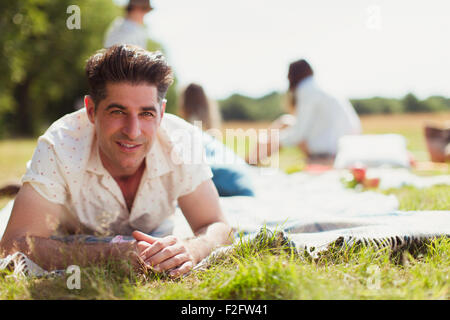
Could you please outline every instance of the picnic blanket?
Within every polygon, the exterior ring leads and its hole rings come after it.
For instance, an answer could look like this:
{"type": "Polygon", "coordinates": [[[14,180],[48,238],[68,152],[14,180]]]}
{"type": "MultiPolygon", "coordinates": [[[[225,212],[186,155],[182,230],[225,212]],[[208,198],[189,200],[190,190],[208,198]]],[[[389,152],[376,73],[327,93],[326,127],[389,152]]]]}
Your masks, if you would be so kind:
{"type": "MultiPolygon", "coordinates": [[[[361,244],[377,248],[386,247],[394,252],[422,246],[437,237],[450,235],[450,211],[398,211],[399,202],[395,196],[382,194],[372,191],[360,191],[346,188],[341,182],[341,178],[348,172],[344,170],[333,170],[317,174],[313,174],[301,172],[289,175],[275,171],[263,174],[254,171],[254,178],[257,188],[255,197],[233,197],[220,199],[221,205],[228,221],[238,234],[246,235],[244,241],[260,242],[262,226],[282,239],[277,244],[284,243],[298,253],[306,252],[313,257],[317,257],[320,253],[337,244],[343,247],[361,244]]],[[[396,188],[408,185],[421,188],[437,185],[450,185],[450,175],[424,177],[415,175],[405,169],[380,168],[368,170],[368,174],[381,178],[380,189],[396,188]]],[[[179,209],[173,217],[174,228],[173,233],[181,237],[193,235],[179,209]]],[[[219,248],[195,268],[201,268],[233,249],[233,245],[226,248],[219,248]]]]}
{"type": "MultiPolygon", "coordinates": [[[[221,197],[220,202],[227,219],[236,232],[236,238],[240,241],[261,242],[262,238],[267,239],[271,236],[261,232],[262,229],[269,230],[268,234],[275,234],[280,240],[273,245],[287,245],[298,253],[307,252],[314,257],[332,245],[349,246],[359,244],[389,247],[393,249],[406,248],[423,244],[436,237],[450,235],[450,211],[398,211],[398,199],[393,195],[386,195],[372,191],[361,191],[345,188],[340,179],[345,172],[336,170],[328,171],[320,174],[298,173],[288,175],[276,170],[263,171],[255,167],[252,174],[256,188],[256,197],[221,197]]],[[[419,177],[401,169],[380,169],[376,172],[381,180],[380,187],[389,188],[405,185],[413,185],[420,188],[438,184],[450,185],[450,176],[419,177]]],[[[27,268],[18,269],[20,274],[39,276],[58,274],[37,269],[34,263],[21,253],[0,260],[0,268],[10,268],[14,270],[17,265],[27,265],[27,268]]],[[[166,226],[173,234],[182,238],[192,236],[192,232],[179,207],[166,226]]],[[[204,267],[233,248],[235,244],[217,250],[199,264],[196,269],[204,267]]],[[[4,213],[0,211],[0,220],[4,213]]]]}
{"type": "MultiPolygon", "coordinates": [[[[319,174],[300,172],[288,175],[276,170],[264,172],[257,168],[252,169],[256,197],[221,197],[220,202],[227,219],[233,228],[246,233],[257,232],[262,225],[277,226],[285,226],[297,224],[305,225],[316,224],[320,227],[328,222],[332,224],[340,223],[344,224],[348,222],[357,220],[360,225],[370,222],[382,221],[391,216],[400,216],[404,214],[398,211],[399,203],[395,195],[387,195],[372,191],[362,191],[346,188],[341,181],[342,177],[349,172],[345,170],[331,170],[319,174]]],[[[375,176],[380,178],[380,189],[396,188],[409,185],[419,188],[429,187],[433,185],[450,185],[450,175],[445,175],[424,177],[415,175],[405,169],[396,169],[382,168],[368,170],[367,175],[375,176]]],[[[192,236],[190,229],[179,208],[173,218],[174,234],[183,237],[192,236]]]]}

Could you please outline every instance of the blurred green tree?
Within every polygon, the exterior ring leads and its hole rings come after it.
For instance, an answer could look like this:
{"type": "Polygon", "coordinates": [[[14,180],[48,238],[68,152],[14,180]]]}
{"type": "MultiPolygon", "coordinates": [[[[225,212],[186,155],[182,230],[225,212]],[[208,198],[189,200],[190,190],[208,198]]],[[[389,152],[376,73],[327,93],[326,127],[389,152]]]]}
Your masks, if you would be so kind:
{"type": "Polygon", "coordinates": [[[102,47],[104,32],[113,18],[122,12],[111,0],[60,0],[56,1],[46,0],[0,1],[0,31],[0,48],[2,55],[0,62],[0,117],[4,121],[3,134],[9,130],[13,135],[29,136],[37,134],[53,120],[73,110],[77,99],[85,94],[87,89],[84,73],[85,61],[91,54],[102,47]],[[80,7],[81,19],[80,29],[69,29],[66,24],[71,14],[66,11],[71,4],[80,7]]]}
{"type": "Polygon", "coordinates": [[[247,97],[239,94],[235,94],[225,99],[219,101],[219,104],[222,116],[225,121],[234,120],[263,121],[273,120],[275,119],[285,112],[282,107],[283,103],[283,95],[277,92],[269,93],[271,94],[256,98],[247,97]]]}
{"type": "Polygon", "coordinates": [[[428,107],[429,111],[437,112],[446,110],[450,110],[450,99],[440,96],[431,96],[422,102],[428,107]]]}
{"type": "Polygon", "coordinates": [[[408,93],[402,100],[402,102],[404,106],[405,111],[410,112],[425,112],[430,111],[425,104],[418,99],[414,94],[410,93],[408,93]]]}
{"type": "Polygon", "coordinates": [[[374,98],[360,99],[350,99],[351,102],[358,114],[365,114],[386,113],[400,113],[404,111],[404,106],[400,100],[380,97],[372,97],[374,98]]]}
{"type": "MultiPolygon", "coordinates": [[[[123,9],[114,4],[113,0],[15,0],[13,1],[0,1],[0,112],[0,136],[32,136],[42,133],[51,122],[65,114],[75,110],[75,106],[87,92],[87,82],[85,78],[84,70],[86,59],[97,50],[102,48],[105,31],[114,18],[123,14],[123,9]],[[80,8],[80,28],[69,29],[67,23],[73,13],[67,10],[73,4],[80,8]]],[[[168,111],[172,110],[176,101],[175,89],[171,88],[168,98],[168,111]]],[[[162,49],[158,43],[149,41],[149,49],[162,49]]]]}
{"type": "MultiPolygon", "coordinates": [[[[225,121],[230,120],[264,121],[273,120],[283,113],[287,111],[282,107],[286,98],[282,93],[274,92],[265,96],[257,98],[252,98],[237,94],[234,94],[229,97],[219,101],[223,118],[225,121]]],[[[351,99],[350,101],[354,107],[358,114],[395,114],[407,112],[441,112],[450,111],[450,99],[442,96],[432,96],[422,101],[417,99],[413,94],[409,94],[402,98],[398,99],[394,98],[374,97],[362,99],[351,99]]]]}

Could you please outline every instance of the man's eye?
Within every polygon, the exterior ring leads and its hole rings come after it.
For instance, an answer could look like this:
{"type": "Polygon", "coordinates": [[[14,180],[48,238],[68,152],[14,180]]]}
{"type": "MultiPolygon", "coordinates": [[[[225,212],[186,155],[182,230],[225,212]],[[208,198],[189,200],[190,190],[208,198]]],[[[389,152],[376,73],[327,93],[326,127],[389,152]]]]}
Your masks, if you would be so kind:
{"type": "Polygon", "coordinates": [[[141,113],[142,116],[148,118],[146,117],[150,118],[153,118],[155,116],[154,113],[150,112],[145,112],[141,113]]]}
{"type": "Polygon", "coordinates": [[[111,113],[111,114],[116,115],[121,115],[125,113],[121,110],[113,110],[111,113]]]}

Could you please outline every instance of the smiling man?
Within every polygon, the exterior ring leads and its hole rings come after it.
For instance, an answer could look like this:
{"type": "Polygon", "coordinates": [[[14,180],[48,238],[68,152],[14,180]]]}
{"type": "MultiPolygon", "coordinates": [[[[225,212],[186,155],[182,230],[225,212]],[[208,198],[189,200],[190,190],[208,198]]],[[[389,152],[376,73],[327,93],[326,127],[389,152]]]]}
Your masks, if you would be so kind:
{"type": "MultiPolygon", "coordinates": [[[[85,97],[85,109],[67,115],[55,122],[40,139],[22,180],[23,186],[17,196],[1,246],[7,252],[19,250],[27,254],[36,262],[46,268],[63,268],[71,264],[81,265],[113,259],[127,261],[133,265],[152,267],[158,271],[168,271],[174,276],[184,274],[216,247],[230,242],[231,230],[225,220],[218,201],[218,194],[211,179],[211,170],[205,163],[186,160],[181,151],[188,149],[173,137],[175,131],[194,137],[197,129],[178,117],[165,113],[165,94],[172,81],[172,73],[163,56],[129,45],[119,45],[99,51],[88,60],[86,70],[91,95],[85,97]],[[194,234],[194,238],[181,240],[171,235],[166,221],[175,210],[178,203],[194,234]],[[85,242],[67,241],[77,234],[101,236],[102,241],[85,242]],[[134,237],[133,241],[118,241],[122,236],[134,237]]],[[[201,140],[192,139],[191,144],[201,144],[201,140]]]]}

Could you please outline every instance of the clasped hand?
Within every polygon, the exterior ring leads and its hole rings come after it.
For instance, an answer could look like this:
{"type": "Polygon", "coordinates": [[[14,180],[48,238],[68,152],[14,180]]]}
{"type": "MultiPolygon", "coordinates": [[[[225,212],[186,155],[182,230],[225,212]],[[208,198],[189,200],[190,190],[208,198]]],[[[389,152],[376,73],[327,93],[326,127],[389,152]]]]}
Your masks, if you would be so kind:
{"type": "Polygon", "coordinates": [[[195,263],[194,258],[187,247],[185,242],[180,240],[174,236],[169,236],[161,238],[153,237],[139,231],[134,231],[132,234],[137,242],[137,249],[139,258],[143,261],[146,267],[150,267],[159,272],[169,271],[169,276],[176,277],[186,273],[192,269],[195,263]]]}

